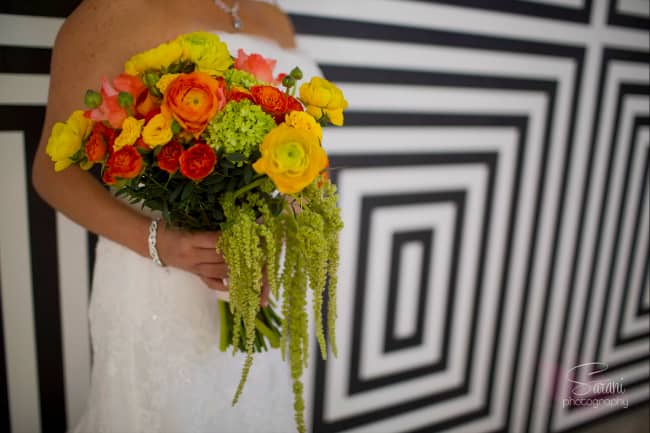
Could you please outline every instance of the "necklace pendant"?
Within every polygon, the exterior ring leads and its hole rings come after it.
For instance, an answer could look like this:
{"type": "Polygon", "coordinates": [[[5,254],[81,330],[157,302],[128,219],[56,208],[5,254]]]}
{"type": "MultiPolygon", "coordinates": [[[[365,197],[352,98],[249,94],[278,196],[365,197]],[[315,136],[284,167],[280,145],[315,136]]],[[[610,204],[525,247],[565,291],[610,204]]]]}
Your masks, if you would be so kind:
{"type": "Polygon", "coordinates": [[[233,27],[236,31],[240,31],[243,27],[241,20],[239,17],[233,17],[233,27]]]}

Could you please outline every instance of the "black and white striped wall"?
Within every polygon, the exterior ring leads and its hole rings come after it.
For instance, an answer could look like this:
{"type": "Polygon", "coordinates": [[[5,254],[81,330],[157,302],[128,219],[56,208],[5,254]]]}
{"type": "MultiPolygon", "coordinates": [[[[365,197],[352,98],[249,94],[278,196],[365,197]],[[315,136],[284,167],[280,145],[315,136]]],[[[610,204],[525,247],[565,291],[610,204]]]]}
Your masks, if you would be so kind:
{"type": "MultiPolygon", "coordinates": [[[[346,226],[342,234],[338,329],[340,358],[312,364],[308,380],[311,425],[314,432],[561,432],[620,413],[625,407],[562,407],[567,394],[566,371],[579,363],[605,362],[612,376],[623,381],[630,408],[650,401],[650,226],[650,130],[649,1],[643,0],[502,0],[342,1],[280,0],[296,24],[300,44],[315,56],[327,77],[342,86],[351,104],[346,128],[328,131],[327,142],[346,226]]],[[[86,316],[94,238],[40,201],[29,184],[30,163],[39,137],[47,95],[49,58],[54,35],[76,1],[51,2],[4,0],[0,8],[0,305],[0,430],[14,432],[64,431],[81,413],[89,383],[90,353],[86,316]]]]}

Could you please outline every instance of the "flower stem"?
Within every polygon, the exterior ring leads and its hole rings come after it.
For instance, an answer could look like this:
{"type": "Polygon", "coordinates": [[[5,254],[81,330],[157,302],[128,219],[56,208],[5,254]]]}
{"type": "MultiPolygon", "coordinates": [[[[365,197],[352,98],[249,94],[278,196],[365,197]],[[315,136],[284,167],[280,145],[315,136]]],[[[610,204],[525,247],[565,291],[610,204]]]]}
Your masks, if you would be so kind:
{"type": "Polygon", "coordinates": [[[233,200],[235,200],[240,196],[245,193],[259,186],[263,183],[266,178],[266,176],[262,176],[257,179],[249,184],[241,188],[235,192],[233,196],[233,200]]]}

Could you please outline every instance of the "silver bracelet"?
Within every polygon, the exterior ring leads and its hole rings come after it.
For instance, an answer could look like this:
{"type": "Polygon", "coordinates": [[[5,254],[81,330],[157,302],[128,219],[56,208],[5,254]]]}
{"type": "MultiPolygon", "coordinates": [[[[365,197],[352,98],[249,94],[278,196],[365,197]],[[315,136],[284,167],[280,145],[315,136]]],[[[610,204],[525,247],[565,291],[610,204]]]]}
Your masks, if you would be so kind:
{"type": "Polygon", "coordinates": [[[164,265],[160,259],[157,249],[157,232],[158,224],[159,220],[152,220],[149,229],[148,244],[150,257],[155,264],[162,267],[164,265]]]}

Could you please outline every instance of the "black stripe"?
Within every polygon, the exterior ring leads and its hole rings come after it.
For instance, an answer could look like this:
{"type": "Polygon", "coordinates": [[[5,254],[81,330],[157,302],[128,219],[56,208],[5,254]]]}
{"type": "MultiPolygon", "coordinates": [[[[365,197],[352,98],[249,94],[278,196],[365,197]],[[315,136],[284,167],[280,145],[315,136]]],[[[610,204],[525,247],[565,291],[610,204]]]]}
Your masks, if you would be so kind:
{"type": "Polygon", "coordinates": [[[639,291],[637,306],[636,317],[640,318],[644,316],[650,315],[650,308],[646,305],[644,305],[644,289],[646,288],[646,284],[650,278],[650,250],[646,256],[646,262],[642,273],[638,281],[639,291]]]}
{"type": "Polygon", "coordinates": [[[375,40],[379,41],[398,42],[432,45],[440,45],[463,48],[472,48],[530,54],[542,54],[557,57],[563,57],[576,58],[581,56],[584,51],[584,47],[576,45],[564,44],[556,44],[467,33],[443,31],[386,24],[379,24],[356,20],[328,18],[309,15],[292,14],[291,17],[299,34],[375,40]]]}
{"type": "Polygon", "coordinates": [[[617,0],[610,0],[608,14],[608,24],[616,26],[627,27],[640,29],[646,31],[650,30],[650,19],[646,17],[642,17],[618,12],[616,8],[617,0]]]}
{"type": "Polygon", "coordinates": [[[332,81],[371,84],[412,85],[421,85],[460,88],[476,88],[514,90],[528,90],[541,91],[548,90],[554,81],[550,80],[535,79],[516,77],[506,77],[491,75],[479,75],[457,72],[452,73],[415,71],[403,69],[390,69],[355,66],[345,66],[326,64],[319,65],[327,78],[332,81]]]}
{"type": "Polygon", "coordinates": [[[0,13],[7,14],[29,15],[38,16],[61,17],[67,17],[83,0],[59,0],[55,1],[45,0],[33,0],[29,1],[19,0],[3,0],[0,4],[0,13]]]}
{"type": "MultiPolygon", "coordinates": [[[[28,202],[32,277],[33,286],[34,312],[41,416],[42,431],[66,431],[66,422],[61,325],[60,311],[58,263],[55,212],[40,198],[29,181],[27,194],[28,202]]],[[[0,130],[22,130],[25,138],[26,150],[25,154],[26,160],[25,172],[30,180],[32,161],[36,151],[44,118],[44,106],[0,106],[0,130]]]]}
{"type": "Polygon", "coordinates": [[[3,309],[1,267],[0,269],[0,430],[7,432],[11,432],[11,424],[9,408],[9,400],[8,379],[6,363],[6,354],[4,334],[4,324],[3,309]]]}
{"type": "Polygon", "coordinates": [[[435,229],[426,230],[412,230],[395,232],[392,237],[391,260],[389,271],[388,293],[386,307],[387,315],[384,330],[384,336],[383,353],[387,353],[410,347],[417,347],[422,345],[424,332],[425,307],[428,303],[428,289],[430,285],[432,269],[430,265],[435,235],[435,229]],[[398,336],[395,328],[400,285],[404,244],[421,244],[422,250],[420,256],[419,289],[416,301],[416,311],[412,315],[415,319],[415,329],[413,333],[405,337],[398,336]]]}
{"type": "Polygon", "coordinates": [[[0,73],[19,73],[42,74],[49,74],[51,55],[51,49],[47,48],[38,48],[24,47],[6,46],[0,45],[0,73]]]}
{"type": "Polygon", "coordinates": [[[556,5],[542,4],[516,0],[492,0],[488,1],[480,0],[417,0],[425,2],[449,4],[453,6],[458,6],[476,8],[481,10],[501,12],[531,16],[538,18],[554,19],[558,20],[571,21],[579,23],[588,23],[590,19],[592,0],[586,0],[584,6],[579,9],[556,5]]]}

